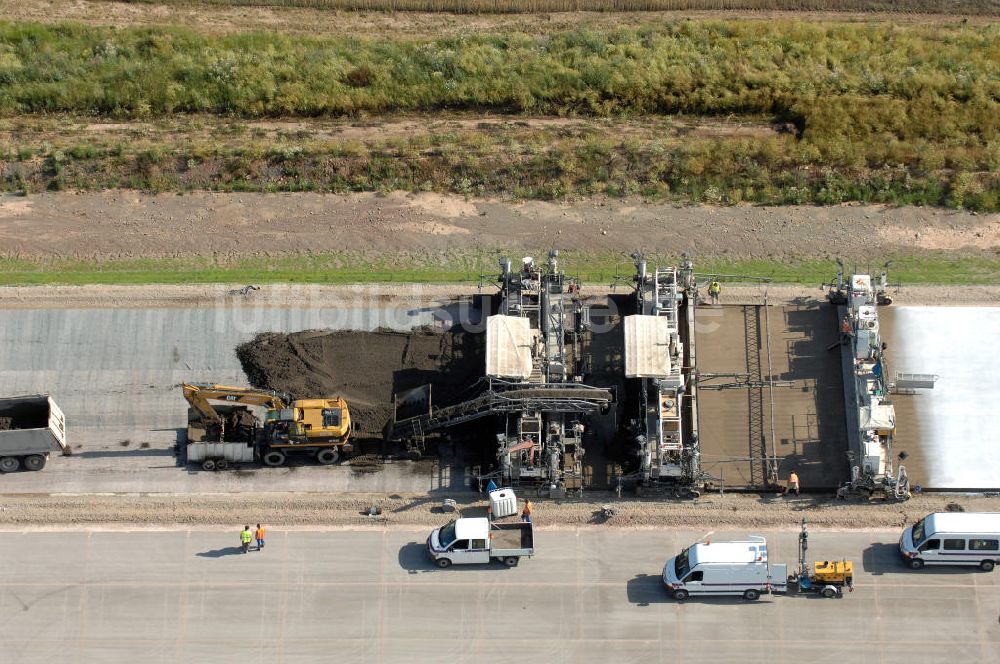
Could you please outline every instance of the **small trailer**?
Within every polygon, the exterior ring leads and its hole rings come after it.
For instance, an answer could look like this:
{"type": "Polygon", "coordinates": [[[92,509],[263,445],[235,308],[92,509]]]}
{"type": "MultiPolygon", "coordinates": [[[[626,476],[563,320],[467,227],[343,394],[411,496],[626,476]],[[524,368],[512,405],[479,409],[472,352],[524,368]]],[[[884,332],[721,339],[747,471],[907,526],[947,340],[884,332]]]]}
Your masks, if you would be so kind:
{"type": "Polygon", "coordinates": [[[32,471],[41,470],[46,465],[50,452],[57,451],[67,455],[71,452],[66,444],[65,421],[64,414],[49,395],[25,395],[13,397],[0,398],[0,472],[7,473],[17,471],[20,467],[32,471]]]}
{"type": "Polygon", "coordinates": [[[808,542],[808,532],[805,518],[803,519],[799,539],[799,565],[795,574],[789,577],[789,585],[801,592],[814,592],[827,598],[842,597],[844,587],[853,592],[853,562],[846,560],[835,560],[815,561],[810,565],[807,560],[808,542]]]}
{"type": "Polygon", "coordinates": [[[446,568],[454,564],[484,564],[497,560],[509,567],[517,566],[521,557],[534,556],[532,523],[526,522],[496,523],[486,517],[476,518],[459,518],[433,531],[427,539],[428,553],[438,567],[446,568]]]}

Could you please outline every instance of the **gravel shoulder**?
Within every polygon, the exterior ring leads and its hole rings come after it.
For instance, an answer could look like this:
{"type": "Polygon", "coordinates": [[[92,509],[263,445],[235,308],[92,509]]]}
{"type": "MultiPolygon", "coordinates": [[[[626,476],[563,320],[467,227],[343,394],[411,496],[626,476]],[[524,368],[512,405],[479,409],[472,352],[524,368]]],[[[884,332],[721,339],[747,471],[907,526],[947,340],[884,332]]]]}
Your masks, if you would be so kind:
{"type": "MultiPolygon", "coordinates": [[[[360,284],[350,285],[282,284],[263,285],[249,297],[228,294],[246,284],[151,285],[18,286],[0,287],[0,309],[179,308],[201,307],[210,308],[246,308],[315,307],[323,310],[370,308],[408,309],[424,307],[445,309],[451,303],[483,293],[492,293],[492,286],[485,286],[482,291],[473,283],[437,284],[360,284]]],[[[1000,286],[948,286],[918,285],[901,287],[893,291],[894,302],[899,305],[928,306],[997,306],[1000,302],[1000,286]]],[[[824,292],[817,287],[776,284],[765,286],[727,285],[721,299],[722,304],[747,304],[767,302],[776,306],[802,305],[823,300],[824,292]]],[[[601,284],[584,285],[586,295],[600,299],[607,290],[601,284]]]]}
{"type": "MultiPolygon", "coordinates": [[[[439,510],[443,497],[425,495],[241,493],[231,494],[70,495],[0,495],[0,527],[103,524],[146,526],[228,524],[250,520],[278,527],[292,526],[397,527],[435,526],[455,516],[439,510]],[[376,518],[365,515],[372,506],[382,509],[376,518]]],[[[533,516],[538,527],[553,528],[593,525],[608,528],[700,528],[709,529],[796,528],[804,517],[815,527],[843,529],[899,528],[930,512],[945,511],[956,506],[967,511],[1000,511],[1000,497],[933,494],[918,495],[906,502],[840,501],[825,495],[790,497],[768,494],[707,495],[693,501],[669,499],[656,500],[618,499],[611,495],[591,494],[581,500],[538,501],[533,516]],[[598,515],[603,505],[611,505],[617,514],[606,521],[598,515]]],[[[478,495],[456,494],[460,515],[483,516],[485,503],[478,495]]]]}

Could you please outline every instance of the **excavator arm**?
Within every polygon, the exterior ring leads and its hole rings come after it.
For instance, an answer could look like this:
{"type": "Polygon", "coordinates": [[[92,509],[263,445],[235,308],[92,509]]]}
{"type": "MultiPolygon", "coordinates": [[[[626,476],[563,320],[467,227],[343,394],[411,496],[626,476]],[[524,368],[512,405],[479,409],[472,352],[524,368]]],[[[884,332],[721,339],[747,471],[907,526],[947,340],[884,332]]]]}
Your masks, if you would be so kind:
{"type": "Polygon", "coordinates": [[[212,406],[210,401],[221,401],[234,404],[263,406],[272,409],[279,410],[287,407],[290,400],[288,396],[278,392],[212,384],[196,384],[182,383],[182,388],[184,397],[195,411],[199,413],[203,421],[207,423],[219,424],[223,421],[218,413],[212,406]]]}

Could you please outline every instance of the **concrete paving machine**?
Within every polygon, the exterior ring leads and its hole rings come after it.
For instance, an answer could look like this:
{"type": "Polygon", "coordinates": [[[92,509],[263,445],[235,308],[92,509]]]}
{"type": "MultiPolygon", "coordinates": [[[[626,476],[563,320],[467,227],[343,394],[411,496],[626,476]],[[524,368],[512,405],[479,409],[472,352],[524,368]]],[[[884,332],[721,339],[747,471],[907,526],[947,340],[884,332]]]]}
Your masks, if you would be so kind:
{"type": "Polygon", "coordinates": [[[622,475],[618,482],[636,482],[638,492],[668,488],[696,497],[706,476],[701,472],[695,401],[697,386],[691,375],[694,362],[693,350],[695,292],[691,261],[686,261],[681,268],[654,266],[651,270],[641,252],[632,255],[636,270],[633,280],[635,314],[624,317],[625,375],[632,382],[635,393],[626,451],[634,460],[635,469],[622,475]]]}
{"type": "Polygon", "coordinates": [[[833,347],[840,346],[842,354],[848,447],[851,474],[839,491],[840,495],[852,492],[870,495],[877,493],[901,500],[910,498],[910,482],[903,464],[894,467],[893,444],[895,429],[895,410],[890,394],[886,348],[880,337],[877,307],[890,304],[892,300],[887,291],[887,265],[876,280],[867,274],[854,274],[845,279],[843,264],[838,258],[838,272],[834,283],[828,286],[827,299],[837,307],[841,339],[833,347]]]}
{"type": "Polygon", "coordinates": [[[557,251],[553,250],[544,266],[539,266],[532,257],[523,258],[519,269],[513,269],[510,259],[500,259],[501,274],[497,277],[499,313],[486,319],[486,376],[478,383],[475,395],[462,403],[429,409],[426,413],[404,419],[393,418],[386,438],[411,442],[434,431],[492,415],[498,419],[497,446],[497,471],[483,475],[503,485],[534,484],[554,497],[583,489],[584,436],[587,417],[608,412],[616,400],[615,388],[590,386],[583,383],[581,337],[590,327],[589,308],[582,303],[579,284],[559,270],[557,251]]]}
{"type": "Polygon", "coordinates": [[[190,405],[187,432],[187,461],[201,464],[204,470],[223,470],[231,463],[261,462],[269,466],[282,466],[290,453],[313,455],[319,463],[326,465],[336,463],[343,455],[354,450],[350,442],[351,420],[347,403],[340,397],[292,400],[286,395],[270,391],[211,384],[182,384],[183,395],[190,405]],[[248,406],[259,406],[265,409],[263,422],[248,406]],[[225,405],[213,405],[213,400],[225,405]]]}
{"type": "Polygon", "coordinates": [[[789,576],[789,587],[795,587],[800,592],[813,592],[827,598],[842,597],[844,588],[849,592],[853,592],[853,562],[845,560],[829,561],[816,561],[811,564],[807,561],[808,541],[808,532],[806,522],[804,518],[799,536],[799,564],[795,573],[789,576]]]}

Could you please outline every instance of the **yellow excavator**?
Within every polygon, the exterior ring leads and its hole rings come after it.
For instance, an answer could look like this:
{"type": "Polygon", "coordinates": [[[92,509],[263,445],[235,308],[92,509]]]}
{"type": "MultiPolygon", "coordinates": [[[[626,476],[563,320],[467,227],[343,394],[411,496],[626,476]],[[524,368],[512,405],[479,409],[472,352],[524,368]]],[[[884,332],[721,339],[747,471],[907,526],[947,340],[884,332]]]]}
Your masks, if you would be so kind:
{"type": "Polygon", "coordinates": [[[314,455],[319,463],[326,465],[336,463],[342,455],[354,450],[350,442],[351,420],[347,402],[339,397],[293,400],[286,395],[277,392],[222,385],[184,383],[181,387],[185,398],[190,405],[187,432],[187,457],[189,462],[200,462],[205,470],[224,469],[231,463],[260,461],[269,466],[282,466],[290,453],[308,453],[314,455]],[[247,406],[260,406],[266,408],[263,423],[247,406]],[[226,405],[215,405],[211,402],[220,402],[226,405]]]}

